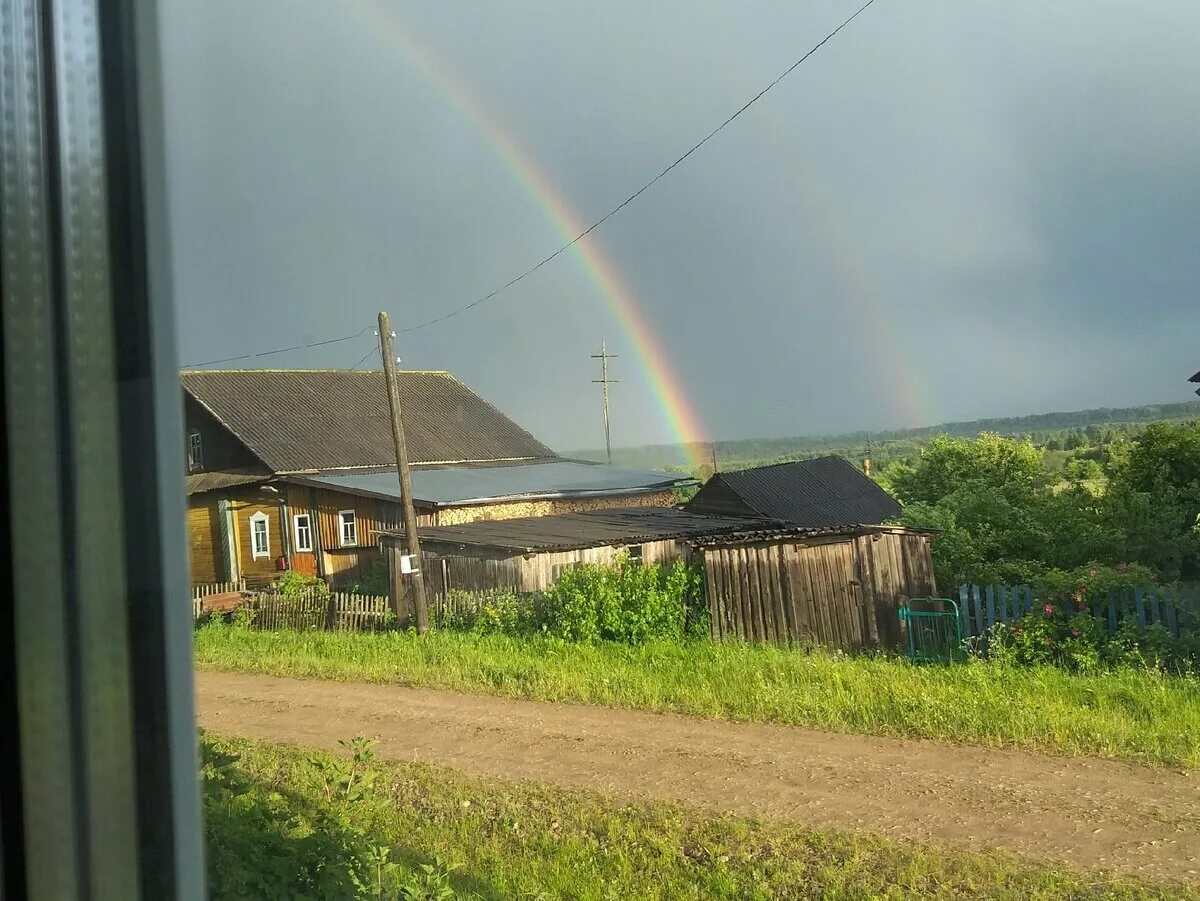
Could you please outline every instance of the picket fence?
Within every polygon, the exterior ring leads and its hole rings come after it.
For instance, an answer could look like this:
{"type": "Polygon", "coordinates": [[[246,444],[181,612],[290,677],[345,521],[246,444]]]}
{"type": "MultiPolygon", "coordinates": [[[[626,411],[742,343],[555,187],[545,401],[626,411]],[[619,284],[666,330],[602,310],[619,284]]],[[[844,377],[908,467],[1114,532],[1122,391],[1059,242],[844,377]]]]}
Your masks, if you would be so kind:
{"type": "MultiPolygon", "coordinates": [[[[1087,600],[1088,611],[1111,631],[1115,631],[1125,618],[1134,617],[1141,628],[1159,623],[1173,635],[1200,630],[1200,585],[1166,585],[1114,590],[1087,600]]],[[[963,585],[958,588],[957,594],[964,638],[985,637],[994,624],[1016,619],[1049,603],[1075,603],[1070,596],[1060,597],[1037,591],[1030,586],[989,586],[963,585]]]]}
{"type": "MultiPolygon", "coordinates": [[[[251,627],[268,631],[282,629],[309,630],[365,631],[378,630],[390,621],[390,605],[387,596],[373,596],[336,592],[327,595],[311,592],[298,596],[285,597],[273,592],[256,592],[249,596],[245,604],[253,613],[251,627]]],[[[193,598],[193,617],[200,617],[200,596],[193,598]]]]}

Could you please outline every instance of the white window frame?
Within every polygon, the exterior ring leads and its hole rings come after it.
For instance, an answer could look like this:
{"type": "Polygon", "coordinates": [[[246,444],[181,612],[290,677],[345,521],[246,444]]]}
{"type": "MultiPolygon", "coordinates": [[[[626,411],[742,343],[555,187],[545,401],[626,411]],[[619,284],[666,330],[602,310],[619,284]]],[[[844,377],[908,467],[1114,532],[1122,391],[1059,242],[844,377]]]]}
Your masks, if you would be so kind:
{"type": "Polygon", "coordinates": [[[312,521],[310,513],[302,513],[293,515],[293,526],[294,550],[299,553],[313,553],[312,528],[312,521]],[[300,521],[304,519],[304,529],[307,535],[307,543],[301,541],[300,521]]]}
{"type": "Polygon", "coordinates": [[[269,527],[270,517],[261,510],[249,517],[250,529],[250,541],[253,560],[271,557],[269,527]],[[265,549],[260,551],[257,545],[257,535],[256,526],[261,521],[264,525],[263,534],[265,538],[265,549]]]}
{"type": "Polygon", "coordinates": [[[193,472],[198,471],[203,469],[203,459],[202,436],[199,430],[191,430],[188,435],[188,471],[193,472]]]}
{"type": "Polygon", "coordinates": [[[339,536],[340,546],[345,547],[352,547],[358,545],[357,527],[357,519],[356,510],[352,509],[346,509],[338,511],[339,529],[339,536]],[[350,523],[353,533],[351,541],[346,541],[346,522],[345,517],[348,513],[351,518],[350,523]]]}

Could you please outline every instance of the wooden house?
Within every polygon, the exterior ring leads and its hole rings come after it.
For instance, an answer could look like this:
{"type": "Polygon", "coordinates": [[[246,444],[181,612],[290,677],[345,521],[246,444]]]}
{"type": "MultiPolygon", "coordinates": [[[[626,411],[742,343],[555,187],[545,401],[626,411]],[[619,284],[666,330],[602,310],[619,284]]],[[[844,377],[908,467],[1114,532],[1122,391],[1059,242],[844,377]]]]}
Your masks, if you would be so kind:
{"type": "MultiPolygon", "coordinates": [[[[456,596],[506,589],[519,593],[545,591],[566,568],[585,563],[609,565],[620,552],[649,564],[685,560],[703,564],[713,637],[782,644],[818,644],[848,650],[900,647],[902,634],[897,612],[904,597],[929,597],[936,593],[931,557],[931,532],[875,524],[808,527],[757,518],[699,513],[685,508],[625,508],[534,518],[421,529],[425,577],[434,605],[453,606],[460,602],[456,596]]],[[[382,538],[395,582],[404,548],[402,534],[392,531],[382,538]]]]}
{"type": "MultiPolygon", "coordinates": [[[[193,582],[268,581],[288,568],[340,582],[354,578],[378,556],[378,535],[400,524],[399,495],[386,390],[380,371],[310,370],[207,370],[182,372],[187,454],[188,531],[193,582]]],[[[419,521],[426,525],[557,513],[600,506],[673,504],[673,488],[691,481],[678,475],[564,460],[447,372],[398,372],[419,521]]]]}
{"type": "Polygon", "coordinates": [[[757,516],[809,528],[823,528],[867,523],[876,524],[896,519],[901,513],[900,504],[875,482],[841,457],[827,456],[814,459],[714,474],[700,489],[686,507],[691,511],[736,516],[757,516]]]}

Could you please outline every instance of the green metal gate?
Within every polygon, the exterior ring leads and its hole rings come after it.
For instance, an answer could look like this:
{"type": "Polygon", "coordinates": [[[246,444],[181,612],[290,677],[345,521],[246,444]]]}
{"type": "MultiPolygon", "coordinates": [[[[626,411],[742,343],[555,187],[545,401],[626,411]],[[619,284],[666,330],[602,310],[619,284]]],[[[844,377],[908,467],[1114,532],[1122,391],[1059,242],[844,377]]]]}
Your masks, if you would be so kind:
{"type": "Polygon", "coordinates": [[[946,598],[913,598],[899,608],[898,617],[906,627],[908,648],[906,655],[909,659],[919,662],[945,662],[951,660],[962,648],[962,625],[958,605],[954,600],[946,598]]]}

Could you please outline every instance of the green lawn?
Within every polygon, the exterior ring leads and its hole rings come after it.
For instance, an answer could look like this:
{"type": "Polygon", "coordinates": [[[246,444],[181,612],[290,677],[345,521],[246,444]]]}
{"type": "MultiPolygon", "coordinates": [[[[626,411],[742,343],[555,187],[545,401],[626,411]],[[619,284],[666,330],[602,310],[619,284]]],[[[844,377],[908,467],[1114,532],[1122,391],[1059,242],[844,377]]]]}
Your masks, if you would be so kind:
{"type": "Polygon", "coordinates": [[[206,737],[206,747],[240,757],[225,767],[221,779],[228,790],[206,792],[206,830],[211,890],[215,899],[248,897],[390,897],[438,858],[446,863],[455,898],[687,899],[850,898],[1198,898],[1194,887],[1149,884],[1022,861],[1000,853],[976,854],[776,823],[703,813],[667,803],[627,802],[592,793],[480,778],[433,766],[365,761],[359,768],[322,753],[206,737]],[[387,864],[375,855],[378,847],[388,849],[387,864]]]}
{"type": "Polygon", "coordinates": [[[914,666],[895,659],[859,657],[705,642],[637,646],[568,644],[551,640],[436,632],[420,637],[410,633],[263,632],[212,624],[196,630],[196,662],[202,668],[349,681],[385,682],[521,698],[673,712],[728,719],[796,724],[849,732],[949,740],[988,746],[1008,746],[1069,755],[1091,755],[1200,768],[1200,680],[1136,670],[1076,676],[1053,668],[1014,668],[979,662],[950,666],[914,666]]]}

